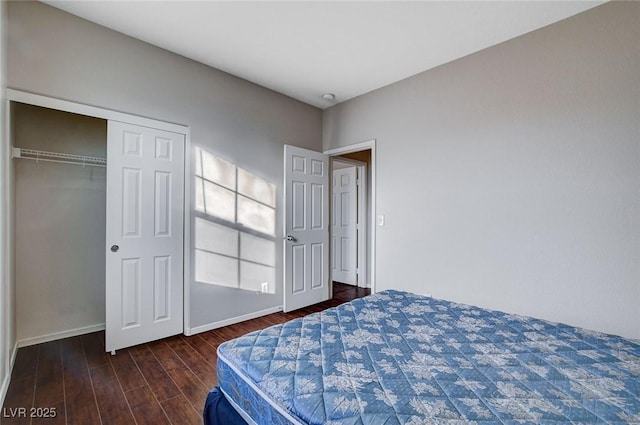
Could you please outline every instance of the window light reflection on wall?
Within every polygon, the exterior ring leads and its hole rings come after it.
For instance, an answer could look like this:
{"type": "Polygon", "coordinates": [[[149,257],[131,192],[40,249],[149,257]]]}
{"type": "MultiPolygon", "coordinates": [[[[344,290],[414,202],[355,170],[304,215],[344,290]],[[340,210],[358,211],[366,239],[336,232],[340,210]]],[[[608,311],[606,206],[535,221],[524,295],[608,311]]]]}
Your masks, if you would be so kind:
{"type": "Polygon", "coordinates": [[[196,147],[194,151],[195,161],[194,176],[195,198],[195,278],[198,282],[275,294],[275,208],[276,198],[275,185],[204,150],[196,147]]]}

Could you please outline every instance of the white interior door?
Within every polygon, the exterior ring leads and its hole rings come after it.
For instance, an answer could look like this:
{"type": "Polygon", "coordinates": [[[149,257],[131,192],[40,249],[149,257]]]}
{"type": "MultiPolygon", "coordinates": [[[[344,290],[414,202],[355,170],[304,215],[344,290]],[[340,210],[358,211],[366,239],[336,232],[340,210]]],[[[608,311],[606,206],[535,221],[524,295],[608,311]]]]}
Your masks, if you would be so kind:
{"type": "Polygon", "coordinates": [[[357,167],[350,166],[333,170],[332,200],[331,233],[332,244],[331,248],[332,272],[332,280],[351,285],[357,285],[358,232],[357,227],[357,167]]]}
{"type": "Polygon", "coordinates": [[[285,218],[284,229],[285,233],[284,250],[284,312],[290,311],[327,300],[329,296],[329,275],[328,252],[329,239],[328,200],[329,176],[328,155],[292,146],[285,145],[284,153],[285,172],[285,218]]]}
{"type": "Polygon", "coordinates": [[[107,166],[106,281],[106,351],[112,351],[181,333],[183,329],[183,237],[184,155],[185,135],[113,121],[108,122],[107,166]]]}

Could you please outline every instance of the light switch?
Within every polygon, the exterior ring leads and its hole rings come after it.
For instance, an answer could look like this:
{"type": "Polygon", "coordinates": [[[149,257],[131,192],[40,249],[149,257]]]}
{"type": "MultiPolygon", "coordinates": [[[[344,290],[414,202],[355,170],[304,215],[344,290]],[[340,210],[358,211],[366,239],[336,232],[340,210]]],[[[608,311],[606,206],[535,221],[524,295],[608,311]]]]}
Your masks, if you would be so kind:
{"type": "Polygon", "coordinates": [[[385,219],[384,215],[378,215],[377,218],[377,225],[380,226],[384,226],[385,219]]]}

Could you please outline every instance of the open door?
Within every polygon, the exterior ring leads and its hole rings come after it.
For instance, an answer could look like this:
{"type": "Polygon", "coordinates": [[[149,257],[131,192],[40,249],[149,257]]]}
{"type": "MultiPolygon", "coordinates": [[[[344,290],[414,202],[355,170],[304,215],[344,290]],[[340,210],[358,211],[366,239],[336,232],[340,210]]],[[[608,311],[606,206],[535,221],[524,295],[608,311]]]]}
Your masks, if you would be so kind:
{"type": "Polygon", "coordinates": [[[328,156],[321,153],[301,148],[285,145],[284,149],[285,179],[284,185],[285,211],[284,229],[285,233],[284,250],[284,311],[287,312],[327,300],[330,294],[328,253],[329,243],[329,213],[328,204],[329,182],[329,163],[328,156]]]}
{"type": "Polygon", "coordinates": [[[107,163],[106,282],[106,351],[111,351],[178,334],[183,331],[183,235],[184,157],[185,135],[120,122],[108,121],[107,163]]]}

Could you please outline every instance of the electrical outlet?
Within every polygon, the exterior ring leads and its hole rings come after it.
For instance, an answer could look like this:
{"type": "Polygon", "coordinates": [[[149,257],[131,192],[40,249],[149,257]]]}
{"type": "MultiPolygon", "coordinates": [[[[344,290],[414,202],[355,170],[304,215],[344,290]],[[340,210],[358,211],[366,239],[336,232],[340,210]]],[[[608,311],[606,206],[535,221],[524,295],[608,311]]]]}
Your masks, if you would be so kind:
{"type": "Polygon", "coordinates": [[[261,292],[264,293],[268,293],[269,291],[269,286],[268,282],[262,282],[261,285],[261,292]]]}

